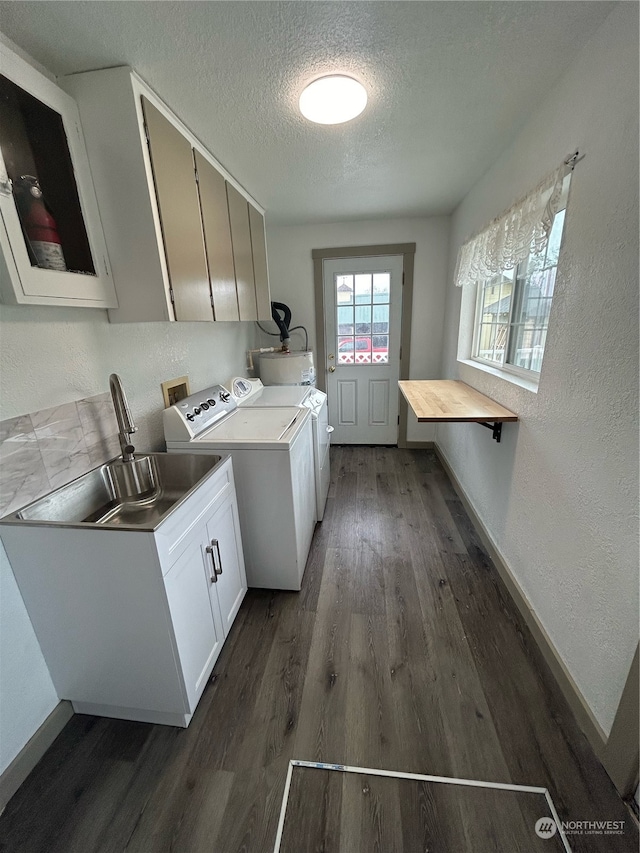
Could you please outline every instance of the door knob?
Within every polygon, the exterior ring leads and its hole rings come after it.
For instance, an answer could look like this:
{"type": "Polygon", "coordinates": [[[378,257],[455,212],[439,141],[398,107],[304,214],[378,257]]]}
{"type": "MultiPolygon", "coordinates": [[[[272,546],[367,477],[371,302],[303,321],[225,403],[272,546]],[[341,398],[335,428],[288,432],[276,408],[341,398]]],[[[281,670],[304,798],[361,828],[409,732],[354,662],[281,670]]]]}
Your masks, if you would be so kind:
{"type": "Polygon", "coordinates": [[[331,373],[335,372],[336,368],[336,367],[332,365],[328,369],[329,372],[331,373]]]}

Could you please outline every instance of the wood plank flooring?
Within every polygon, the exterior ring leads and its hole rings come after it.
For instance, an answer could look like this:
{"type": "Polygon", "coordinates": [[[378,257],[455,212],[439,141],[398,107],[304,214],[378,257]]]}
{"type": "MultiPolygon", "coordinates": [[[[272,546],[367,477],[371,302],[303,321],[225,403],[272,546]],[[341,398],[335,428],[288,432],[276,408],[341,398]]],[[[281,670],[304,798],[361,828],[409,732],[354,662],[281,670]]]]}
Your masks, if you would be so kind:
{"type": "Polygon", "coordinates": [[[383,851],[387,853],[418,851],[504,850],[513,853],[564,853],[565,849],[557,833],[549,839],[539,837],[534,830],[539,817],[552,817],[543,795],[526,792],[501,791],[484,788],[384,777],[371,774],[294,767],[289,793],[280,853],[321,850],[325,853],[350,853],[354,851],[383,851]]]}
{"type": "MultiPolygon", "coordinates": [[[[548,787],[562,820],[624,820],[624,835],[569,835],[573,851],[636,851],[638,830],[572,716],[433,452],[380,447],[335,447],[331,449],[332,481],[325,519],[317,528],[300,594],[250,590],[188,730],[83,716],[74,717],[0,817],[0,852],[13,853],[272,853],[289,759],[324,761],[374,768],[548,787]]],[[[288,853],[379,851],[505,853],[555,848],[527,844],[536,810],[494,793],[491,806],[482,794],[443,792],[431,786],[407,789],[382,779],[326,780],[320,770],[314,778],[297,777],[287,824],[288,853]]]]}

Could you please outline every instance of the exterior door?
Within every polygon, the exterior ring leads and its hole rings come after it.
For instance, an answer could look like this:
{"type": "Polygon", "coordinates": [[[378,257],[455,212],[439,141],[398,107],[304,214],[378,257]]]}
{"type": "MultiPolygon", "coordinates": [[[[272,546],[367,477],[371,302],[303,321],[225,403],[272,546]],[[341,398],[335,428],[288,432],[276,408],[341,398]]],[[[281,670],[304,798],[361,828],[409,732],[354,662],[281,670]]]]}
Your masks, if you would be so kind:
{"type": "Polygon", "coordinates": [[[331,441],[338,444],[396,444],[398,437],[398,381],[399,377],[402,307],[403,257],[398,255],[324,260],[323,265],[327,386],[330,419],[335,428],[331,441]]]}

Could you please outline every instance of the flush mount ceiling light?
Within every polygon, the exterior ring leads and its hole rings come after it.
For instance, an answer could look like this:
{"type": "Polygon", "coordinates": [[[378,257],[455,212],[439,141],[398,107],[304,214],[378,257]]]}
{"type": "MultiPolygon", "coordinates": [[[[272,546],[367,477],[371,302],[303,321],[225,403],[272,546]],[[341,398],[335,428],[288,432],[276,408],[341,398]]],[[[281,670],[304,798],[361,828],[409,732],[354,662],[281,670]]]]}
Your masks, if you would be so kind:
{"type": "Polygon", "coordinates": [[[307,86],[300,96],[299,107],[302,115],[311,121],[322,124],[339,124],[353,119],[363,111],[367,103],[367,93],[363,85],[353,78],[343,75],[330,75],[318,79],[307,86]]]}

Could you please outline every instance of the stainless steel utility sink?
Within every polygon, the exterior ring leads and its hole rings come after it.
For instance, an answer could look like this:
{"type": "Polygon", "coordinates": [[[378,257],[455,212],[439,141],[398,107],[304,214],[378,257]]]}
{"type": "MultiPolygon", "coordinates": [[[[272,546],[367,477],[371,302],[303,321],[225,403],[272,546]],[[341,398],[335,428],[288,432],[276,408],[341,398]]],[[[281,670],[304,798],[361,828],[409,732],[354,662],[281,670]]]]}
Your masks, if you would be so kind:
{"type": "Polygon", "coordinates": [[[78,527],[97,526],[104,528],[153,530],[188,497],[201,481],[214,471],[225,457],[217,455],[151,453],[137,456],[131,461],[111,460],[4,518],[3,522],[19,521],[78,527]]]}

